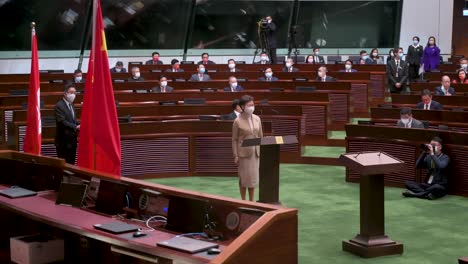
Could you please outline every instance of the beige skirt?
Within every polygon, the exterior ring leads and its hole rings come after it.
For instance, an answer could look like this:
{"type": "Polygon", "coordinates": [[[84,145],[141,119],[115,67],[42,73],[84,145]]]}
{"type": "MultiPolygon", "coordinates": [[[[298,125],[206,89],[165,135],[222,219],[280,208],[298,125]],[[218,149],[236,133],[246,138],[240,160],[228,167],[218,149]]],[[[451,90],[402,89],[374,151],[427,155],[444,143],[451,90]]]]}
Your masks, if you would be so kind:
{"type": "Polygon", "coordinates": [[[260,160],[258,156],[254,154],[250,157],[246,158],[239,157],[238,166],[238,172],[240,180],[240,185],[245,188],[253,188],[257,186],[259,182],[259,166],[260,160]]]}

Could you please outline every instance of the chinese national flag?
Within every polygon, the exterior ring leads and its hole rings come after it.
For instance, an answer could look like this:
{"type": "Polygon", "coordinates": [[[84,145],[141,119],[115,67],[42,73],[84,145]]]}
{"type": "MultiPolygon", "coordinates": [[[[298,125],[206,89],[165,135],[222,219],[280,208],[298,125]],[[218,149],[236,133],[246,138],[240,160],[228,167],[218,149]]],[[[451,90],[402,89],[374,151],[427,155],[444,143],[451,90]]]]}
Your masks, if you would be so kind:
{"type": "Polygon", "coordinates": [[[36,36],[34,24],[32,28],[31,49],[32,53],[30,79],[28,100],[27,115],[27,124],[26,133],[24,141],[23,151],[29,153],[39,155],[41,154],[41,123],[40,100],[40,82],[38,60],[38,52],[36,36]]]}
{"type": "Polygon", "coordinates": [[[101,8],[99,0],[94,0],[93,17],[93,38],[90,57],[86,79],[80,126],[79,137],[78,156],[77,165],[103,172],[114,174],[116,178],[120,178],[121,162],[120,133],[111,77],[109,67],[106,42],[101,8]]]}

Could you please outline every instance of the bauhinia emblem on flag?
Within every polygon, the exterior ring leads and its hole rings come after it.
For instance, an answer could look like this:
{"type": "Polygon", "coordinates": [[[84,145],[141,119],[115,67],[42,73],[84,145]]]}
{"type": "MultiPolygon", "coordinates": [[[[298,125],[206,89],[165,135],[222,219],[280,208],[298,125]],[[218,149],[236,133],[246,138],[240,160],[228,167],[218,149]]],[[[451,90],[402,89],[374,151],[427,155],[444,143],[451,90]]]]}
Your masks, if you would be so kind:
{"type": "Polygon", "coordinates": [[[31,47],[31,67],[29,89],[28,97],[27,116],[27,123],[26,134],[24,140],[23,151],[29,153],[39,155],[41,154],[41,146],[42,142],[41,137],[42,132],[41,125],[40,98],[40,79],[38,61],[38,56],[37,39],[35,29],[35,24],[34,22],[30,24],[32,28],[31,47]]]}
{"type": "Polygon", "coordinates": [[[80,127],[77,165],[95,170],[114,174],[116,178],[120,178],[121,164],[120,133],[111,77],[109,67],[106,42],[100,1],[94,0],[93,7],[93,36],[92,45],[86,80],[80,127]]]}

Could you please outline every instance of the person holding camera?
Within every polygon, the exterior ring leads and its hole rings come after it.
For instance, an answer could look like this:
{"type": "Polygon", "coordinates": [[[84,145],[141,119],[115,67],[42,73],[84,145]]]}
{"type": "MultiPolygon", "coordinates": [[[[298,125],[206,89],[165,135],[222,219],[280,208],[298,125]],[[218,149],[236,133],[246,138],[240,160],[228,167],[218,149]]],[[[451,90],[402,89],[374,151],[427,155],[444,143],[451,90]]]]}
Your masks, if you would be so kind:
{"type": "Polygon", "coordinates": [[[433,200],[444,196],[447,194],[448,182],[448,171],[449,157],[445,154],[441,152],[442,148],[442,140],[438,137],[434,137],[429,144],[422,144],[421,146],[422,152],[416,163],[416,167],[419,169],[426,169],[428,172],[426,179],[424,183],[419,183],[412,181],[405,182],[406,188],[409,189],[401,194],[405,197],[412,197],[433,200]]]}
{"type": "Polygon", "coordinates": [[[270,58],[271,63],[274,64],[276,63],[276,59],[277,39],[277,27],[275,23],[273,21],[271,16],[266,16],[268,17],[265,17],[266,24],[265,29],[266,27],[266,36],[268,43],[268,49],[267,51],[270,58]]]}

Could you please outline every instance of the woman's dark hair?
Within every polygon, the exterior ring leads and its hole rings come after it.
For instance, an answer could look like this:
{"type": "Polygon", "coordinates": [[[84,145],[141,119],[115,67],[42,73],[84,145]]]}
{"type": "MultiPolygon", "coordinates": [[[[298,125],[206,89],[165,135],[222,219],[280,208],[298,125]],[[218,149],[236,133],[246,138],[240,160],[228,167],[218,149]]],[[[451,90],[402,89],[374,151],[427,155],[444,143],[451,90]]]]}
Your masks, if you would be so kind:
{"type": "Polygon", "coordinates": [[[232,102],[232,109],[235,110],[239,104],[240,103],[239,99],[234,99],[232,102]]]}
{"type": "Polygon", "coordinates": [[[374,57],[373,55],[374,51],[377,52],[378,52],[378,49],[377,48],[373,48],[371,51],[370,57],[373,59],[378,59],[379,57],[379,55],[378,55],[374,57]]]}
{"type": "Polygon", "coordinates": [[[306,63],[309,63],[308,60],[310,57],[313,57],[313,55],[308,55],[305,60],[306,63]]]}
{"type": "Polygon", "coordinates": [[[430,39],[434,39],[434,46],[438,46],[436,44],[436,38],[434,36],[430,36],[428,39],[427,46],[429,46],[429,43],[430,39]]]}
{"type": "Polygon", "coordinates": [[[417,36],[415,36],[411,39],[415,40],[413,39],[417,39],[418,43],[420,40],[421,39],[417,36]]]}
{"type": "Polygon", "coordinates": [[[456,78],[457,82],[461,83],[462,81],[459,76],[460,72],[464,72],[466,77],[465,76],[465,81],[468,76],[468,74],[466,70],[464,68],[460,68],[462,69],[458,69],[456,72],[456,75],[455,80],[456,78]]]}
{"type": "Polygon", "coordinates": [[[346,65],[346,62],[350,62],[352,66],[354,64],[353,61],[348,59],[348,60],[345,61],[345,63],[346,65]]]}
{"type": "Polygon", "coordinates": [[[239,106],[242,108],[243,107],[249,102],[253,101],[255,99],[251,96],[249,95],[244,95],[240,98],[239,102],[239,106]]]}

